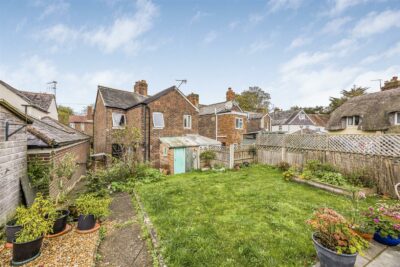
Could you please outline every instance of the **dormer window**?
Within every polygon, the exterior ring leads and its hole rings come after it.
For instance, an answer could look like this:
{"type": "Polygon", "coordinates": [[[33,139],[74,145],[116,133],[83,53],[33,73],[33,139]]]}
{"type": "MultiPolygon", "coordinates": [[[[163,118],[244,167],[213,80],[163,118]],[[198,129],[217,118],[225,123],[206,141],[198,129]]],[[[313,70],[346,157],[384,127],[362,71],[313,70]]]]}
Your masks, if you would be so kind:
{"type": "Polygon", "coordinates": [[[400,125],[400,112],[396,112],[395,115],[395,125],[400,125]]]}
{"type": "Polygon", "coordinates": [[[350,116],[348,117],[347,118],[347,126],[358,126],[360,122],[360,117],[358,116],[350,116]]]}
{"type": "Polygon", "coordinates": [[[305,118],[305,114],[304,113],[300,113],[299,115],[299,119],[302,120],[306,119],[305,118]]]}
{"type": "Polygon", "coordinates": [[[113,128],[124,128],[126,123],[126,119],[125,114],[119,113],[114,113],[113,111],[112,116],[113,128]]]}

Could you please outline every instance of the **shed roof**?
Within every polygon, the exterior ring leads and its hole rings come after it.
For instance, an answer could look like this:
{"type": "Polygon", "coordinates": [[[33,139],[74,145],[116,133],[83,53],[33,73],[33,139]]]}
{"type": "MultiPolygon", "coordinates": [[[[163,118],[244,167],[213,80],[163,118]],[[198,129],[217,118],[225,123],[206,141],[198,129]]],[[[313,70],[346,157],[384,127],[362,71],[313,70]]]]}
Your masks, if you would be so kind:
{"type": "Polygon", "coordinates": [[[218,141],[204,136],[198,135],[184,135],[186,136],[166,137],[162,137],[161,136],[160,141],[170,147],[188,147],[207,146],[217,146],[222,144],[218,141]]]}
{"type": "Polygon", "coordinates": [[[72,128],[62,124],[59,122],[49,117],[45,117],[40,120],[32,117],[33,124],[28,127],[28,147],[57,147],[71,144],[80,142],[86,140],[90,139],[90,137],[72,128]]]}
{"type": "Polygon", "coordinates": [[[327,124],[327,130],[343,130],[345,126],[342,122],[342,118],[356,115],[362,118],[359,127],[361,130],[368,131],[374,131],[387,130],[391,125],[389,119],[389,113],[400,111],[400,86],[399,88],[382,91],[363,95],[351,98],[333,112],[327,124]]]}

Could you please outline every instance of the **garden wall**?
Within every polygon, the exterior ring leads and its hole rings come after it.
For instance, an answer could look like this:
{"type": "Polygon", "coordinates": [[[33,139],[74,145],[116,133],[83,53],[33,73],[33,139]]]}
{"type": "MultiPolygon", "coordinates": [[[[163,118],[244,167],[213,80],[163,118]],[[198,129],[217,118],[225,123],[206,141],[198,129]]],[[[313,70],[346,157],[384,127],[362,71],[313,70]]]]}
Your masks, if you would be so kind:
{"type": "Polygon", "coordinates": [[[283,161],[293,165],[303,166],[309,160],[317,160],[334,165],[343,173],[348,174],[358,170],[363,171],[373,178],[377,185],[377,189],[379,193],[388,194],[395,197],[394,185],[400,182],[400,135],[362,136],[358,135],[356,136],[348,135],[344,136],[306,135],[290,135],[264,134],[257,139],[257,154],[258,162],[273,165],[283,161]]]}

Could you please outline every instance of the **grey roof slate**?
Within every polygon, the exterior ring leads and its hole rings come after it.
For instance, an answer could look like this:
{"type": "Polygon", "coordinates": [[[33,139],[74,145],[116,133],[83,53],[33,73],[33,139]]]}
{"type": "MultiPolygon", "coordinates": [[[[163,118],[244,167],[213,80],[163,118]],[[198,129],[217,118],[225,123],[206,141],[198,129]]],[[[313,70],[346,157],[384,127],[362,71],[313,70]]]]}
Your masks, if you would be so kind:
{"type": "Polygon", "coordinates": [[[46,93],[42,93],[23,91],[17,89],[8,84],[3,81],[0,80],[0,84],[1,84],[8,89],[16,94],[22,98],[27,102],[33,106],[43,111],[47,112],[51,104],[53,99],[56,97],[52,94],[46,93]]]}
{"type": "Polygon", "coordinates": [[[125,109],[131,108],[131,107],[136,105],[142,102],[149,97],[144,96],[136,93],[134,92],[121,90],[103,86],[98,86],[98,89],[104,101],[105,106],[114,108],[125,109]]]}
{"type": "Polygon", "coordinates": [[[224,101],[226,102],[222,102],[208,105],[201,105],[199,109],[199,115],[203,115],[214,114],[215,112],[220,113],[228,112],[232,110],[235,106],[239,107],[237,103],[238,102],[232,101],[224,101]]]}
{"type": "Polygon", "coordinates": [[[295,111],[291,110],[287,110],[285,111],[275,111],[270,113],[271,121],[271,125],[284,125],[291,121],[300,111],[298,110],[295,111]]]}

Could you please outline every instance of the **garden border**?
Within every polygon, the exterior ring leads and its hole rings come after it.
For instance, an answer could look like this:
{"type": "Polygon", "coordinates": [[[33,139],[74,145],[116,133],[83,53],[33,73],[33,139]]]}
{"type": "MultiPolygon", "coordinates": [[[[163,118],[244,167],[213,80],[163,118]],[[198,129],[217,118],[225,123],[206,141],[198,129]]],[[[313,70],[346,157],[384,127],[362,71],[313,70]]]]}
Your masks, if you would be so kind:
{"type": "Polygon", "coordinates": [[[133,195],[134,195],[139,207],[141,212],[143,216],[143,221],[146,226],[150,236],[152,244],[157,255],[158,262],[161,267],[167,267],[164,260],[159,248],[160,248],[160,243],[158,239],[156,231],[150,219],[150,218],[144,209],[144,207],[138,194],[133,190],[133,195]]]}

